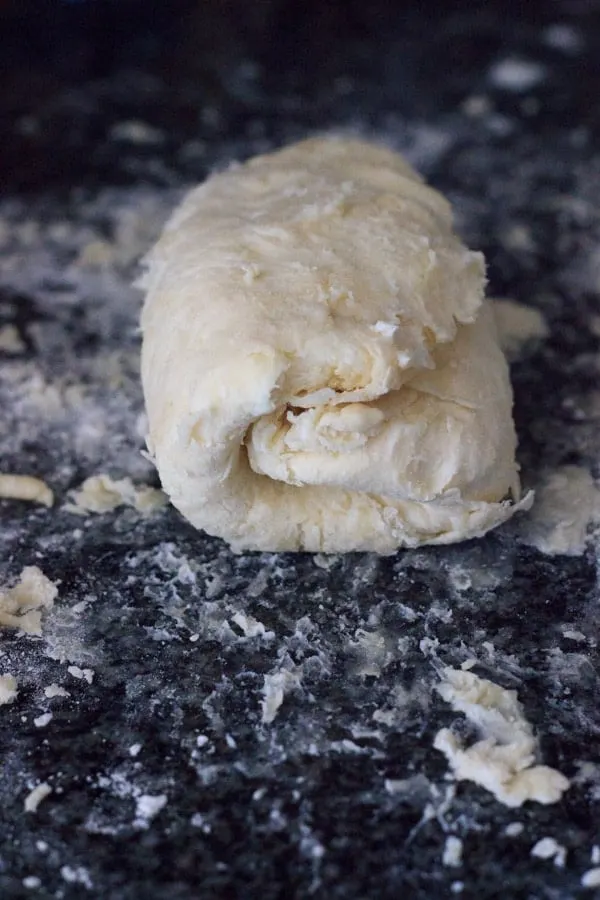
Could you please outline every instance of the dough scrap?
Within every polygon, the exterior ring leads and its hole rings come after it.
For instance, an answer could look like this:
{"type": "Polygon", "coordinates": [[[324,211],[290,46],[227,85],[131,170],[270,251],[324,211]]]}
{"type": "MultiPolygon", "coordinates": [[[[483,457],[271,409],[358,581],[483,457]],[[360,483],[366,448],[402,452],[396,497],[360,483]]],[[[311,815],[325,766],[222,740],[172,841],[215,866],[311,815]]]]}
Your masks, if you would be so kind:
{"type": "Polygon", "coordinates": [[[0,474],[0,499],[12,499],[36,502],[44,505],[48,507],[52,506],[54,502],[54,496],[53,492],[43,480],[33,476],[13,474],[0,474]]]}
{"type": "Polygon", "coordinates": [[[449,762],[455,777],[459,780],[469,780],[487,789],[501,802],[509,807],[519,807],[528,799],[544,804],[556,803],[569,786],[568,778],[549,766],[535,764],[537,744],[531,725],[525,718],[515,691],[507,690],[468,671],[445,668],[442,674],[444,679],[437,687],[437,691],[454,710],[462,712],[481,733],[483,738],[466,749],[460,740],[449,728],[442,728],[435,736],[434,747],[444,753],[449,762]]]}
{"type": "Polygon", "coordinates": [[[493,306],[499,337],[500,344],[505,354],[511,361],[519,358],[524,348],[529,344],[540,341],[549,336],[549,327],[542,313],[536,309],[508,299],[494,298],[493,306]]]}
{"type": "Polygon", "coordinates": [[[18,628],[27,633],[37,635],[41,635],[41,617],[43,609],[51,609],[58,592],[57,586],[36,566],[29,566],[22,570],[18,583],[6,591],[0,591],[0,626],[18,628]]]}
{"type": "Polygon", "coordinates": [[[65,508],[71,513],[82,514],[89,512],[101,514],[112,511],[121,506],[130,506],[142,513],[151,513],[165,505],[167,500],[162,491],[146,485],[137,486],[127,477],[116,481],[106,474],[98,474],[85,480],[79,488],[72,495],[73,503],[67,504],[65,508]]]}
{"type": "Polygon", "coordinates": [[[3,705],[12,703],[18,694],[17,680],[12,674],[5,674],[0,676],[0,705],[3,705]]]}
{"type": "Polygon", "coordinates": [[[35,813],[37,810],[40,803],[48,797],[52,792],[52,788],[46,782],[42,782],[30,791],[25,798],[24,803],[24,808],[26,812],[35,813]]]}
{"type": "Polygon", "coordinates": [[[227,540],[235,550],[339,552],[358,550],[390,554],[400,547],[447,543],[480,536],[532,504],[532,496],[520,497],[511,389],[505,359],[499,347],[491,304],[485,300],[483,255],[467,250],[453,231],[450,205],[397,154],[380,146],[334,138],[308,140],[214,176],[187,195],[148,257],[141,285],[147,292],[143,313],[142,377],[149,423],[148,446],[170,500],[195,526],[227,540]]]}
{"type": "Polygon", "coordinates": [[[553,471],[542,471],[539,476],[539,483],[536,490],[538,500],[532,514],[522,524],[520,537],[522,542],[548,555],[578,556],[583,554],[600,526],[600,486],[585,467],[567,464],[553,471]]]}

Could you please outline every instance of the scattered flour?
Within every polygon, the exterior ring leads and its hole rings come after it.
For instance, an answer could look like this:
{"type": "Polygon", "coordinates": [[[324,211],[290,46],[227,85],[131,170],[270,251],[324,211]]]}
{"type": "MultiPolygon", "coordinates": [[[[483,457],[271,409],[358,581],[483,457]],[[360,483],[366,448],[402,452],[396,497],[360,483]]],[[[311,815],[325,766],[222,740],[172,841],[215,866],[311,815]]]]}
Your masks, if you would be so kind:
{"type": "Polygon", "coordinates": [[[536,741],[531,727],[525,718],[516,694],[470,672],[446,668],[442,672],[444,680],[437,687],[438,693],[457,711],[464,713],[469,721],[479,729],[483,737],[467,749],[449,728],[442,728],[435,737],[434,746],[446,756],[457,780],[469,780],[487,789],[501,802],[510,807],[517,807],[529,799],[544,804],[557,802],[569,785],[569,781],[558,771],[543,765],[535,765],[536,741]]]}
{"type": "Polygon", "coordinates": [[[584,467],[571,465],[543,475],[540,487],[536,489],[536,502],[532,510],[521,522],[521,541],[546,554],[576,556],[583,554],[589,539],[589,531],[600,522],[600,492],[591,475],[584,467]]]}
{"type": "Polygon", "coordinates": [[[12,474],[0,474],[0,499],[12,499],[35,502],[51,507],[54,502],[54,495],[52,491],[44,481],[33,476],[12,474]]]}
{"type": "Polygon", "coordinates": [[[0,705],[3,705],[12,703],[18,694],[17,681],[15,677],[9,674],[0,675],[0,705]]]}
{"type": "Polygon", "coordinates": [[[29,566],[22,570],[19,582],[11,588],[5,591],[0,591],[0,626],[19,628],[28,634],[41,635],[41,609],[51,609],[58,592],[57,586],[45,576],[37,566],[29,566]]]}

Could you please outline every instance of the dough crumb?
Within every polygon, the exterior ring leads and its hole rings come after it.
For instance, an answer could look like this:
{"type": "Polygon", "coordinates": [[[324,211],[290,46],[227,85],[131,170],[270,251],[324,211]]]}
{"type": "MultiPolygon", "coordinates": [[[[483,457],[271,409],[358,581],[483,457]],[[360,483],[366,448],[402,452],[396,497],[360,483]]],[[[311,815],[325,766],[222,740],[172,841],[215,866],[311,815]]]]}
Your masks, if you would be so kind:
{"type": "Polygon", "coordinates": [[[567,852],[565,847],[557,842],[553,837],[546,837],[539,840],[531,849],[531,856],[541,859],[553,859],[556,866],[562,869],[565,865],[567,852]]]}
{"type": "Polygon", "coordinates": [[[52,720],[53,716],[52,712],[48,712],[37,717],[33,719],[34,724],[37,728],[41,728],[46,726],[52,720]]]}
{"type": "Polygon", "coordinates": [[[67,669],[68,673],[78,680],[84,680],[91,685],[93,680],[94,674],[94,670],[87,668],[83,669],[79,667],[74,665],[70,665],[67,669]]]}
{"type": "Polygon", "coordinates": [[[12,703],[18,694],[17,681],[13,675],[9,674],[0,675],[0,705],[4,705],[12,703]]]}
{"type": "Polygon", "coordinates": [[[164,807],[167,803],[167,797],[165,794],[157,795],[146,795],[144,794],[136,798],[136,810],[134,823],[134,827],[141,828],[148,828],[151,821],[164,807]]]}
{"type": "Polygon", "coordinates": [[[60,873],[65,882],[72,884],[80,884],[90,890],[93,888],[93,883],[88,872],[84,867],[78,866],[74,867],[70,866],[64,866],[60,868],[60,873]]]}
{"type": "Polygon", "coordinates": [[[300,684],[300,677],[296,672],[287,670],[281,670],[264,676],[263,699],[261,704],[262,710],[262,724],[269,724],[273,722],[283,702],[285,694],[300,684]]]}
{"type": "Polygon", "coordinates": [[[52,789],[46,782],[42,782],[35,787],[26,797],[24,803],[24,808],[26,812],[36,812],[40,804],[48,795],[52,793],[52,789]]]}
{"type": "Polygon", "coordinates": [[[434,740],[434,747],[444,753],[456,778],[460,780],[469,780],[491,792],[500,802],[510,807],[517,807],[530,800],[545,804],[557,802],[569,785],[568,779],[556,770],[547,766],[534,764],[537,745],[531,726],[525,718],[515,691],[507,690],[470,672],[447,668],[442,672],[444,680],[436,688],[442,697],[455,711],[462,712],[483,736],[469,748],[465,748],[460,739],[449,728],[441,728],[434,740]]]}
{"type": "Polygon", "coordinates": [[[455,836],[451,835],[446,838],[442,858],[442,864],[447,867],[458,867],[462,865],[462,861],[463,843],[461,839],[455,836]]]}
{"type": "Polygon", "coordinates": [[[508,57],[494,63],[489,71],[489,79],[495,87],[514,93],[526,92],[539,84],[544,78],[546,74],[546,68],[535,61],[517,57],[508,57]]]}
{"type": "Polygon", "coordinates": [[[26,348],[17,328],[13,324],[8,324],[0,327],[0,351],[10,354],[18,354],[23,352],[26,348]]]}
{"type": "Polygon", "coordinates": [[[578,556],[584,554],[592,528],[600,522],[600,491],[590,473],[583,467],[571,465],[543,475],[541,484],[536,490],[536,504],[521,526],[521,541],[548,555],[578,556]]]}
{"type": "Polygon", "coordinates": [[[144,514],[150,514],[166,505],[167,501],[166,495],[161,491],[146,485],[135,486],[129,477],[118,480],[112,479],[109,475],[101,474],[87,478],[78,489],[72,493],[73,502],[66,505],[65,510],[77,514],[110,512],[121,506],[130,506],[144,514]]]}
{"type": "Polygon", "coordinates": [[[44,688],[44,694],[46,698],[51,699],[57,697],[70,697],[70,692],[58,685],[53,683],[44,688]]]}
{"type": "Polygon", "coordinates": [[[594,868],[589,870],[584,873],[581,879],[581,883],[583,887],[589,888],[593,888],[600,887],[600,868],[594,868]]]}
{"type": "Polygon", "coordinates": [[[518,357],[526,344],[535,340],[541,340],[547,337],[549,333],[549,329],[542,313],[536,309],[508,299],[495,299],[493,305],[495,317],[498,329],[501,347],[509,359],[513,360],[518,357]]]}
{"type": "Polygon", "coordinates": [[[43,480],[33,476],[13,474],[0,474],[0,499],[8,499],[28,501],[39,503],[49,507],[53,506],[54,500],[54,495],[52,491],[43,480]]]}
{"type": "Polygon", "coordinates": [[[18,583],[13,587],[5,591],[0,591],[0,626],[18,628],[27,633],[41,636],[41,609],[52,609],[58,590],[56,584],[46,577],[38,567],[30,566],[23,569],[18,583]]]}

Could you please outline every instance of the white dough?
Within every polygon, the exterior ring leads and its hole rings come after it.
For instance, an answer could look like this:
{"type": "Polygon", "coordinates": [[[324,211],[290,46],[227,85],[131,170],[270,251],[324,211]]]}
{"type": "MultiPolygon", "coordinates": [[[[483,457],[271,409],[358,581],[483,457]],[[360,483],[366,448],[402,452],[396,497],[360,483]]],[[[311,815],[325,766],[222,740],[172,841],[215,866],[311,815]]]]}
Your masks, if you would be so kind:
{"type": "Polygon", "coordinates": [[[489,305],[484,299],[484,262],[481,254],[468,251],[453,232],[451,209],[443,197],[427,186],[403,159],[388,149],[354,140],[312,139],[214,176],[186,197],[148,258],[144,286],[142,374],[149,424],[148,444],[171,502],[196,526],[226,539],[237,550],[374,551],[387,554],[402,546],[450,542],[480,536],[532,502],[529,496],[520,502],[510,381],[489,305]]]}

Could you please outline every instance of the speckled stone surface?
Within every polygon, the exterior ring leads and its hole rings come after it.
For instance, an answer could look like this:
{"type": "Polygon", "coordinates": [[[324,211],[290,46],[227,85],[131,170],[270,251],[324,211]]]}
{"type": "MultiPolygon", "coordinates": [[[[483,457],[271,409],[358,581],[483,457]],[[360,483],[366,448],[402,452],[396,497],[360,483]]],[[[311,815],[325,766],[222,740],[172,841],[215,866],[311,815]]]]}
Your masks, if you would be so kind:
{"type": "MultiPolygon", "coordinates": [[[[0,330],[1,471],[42,476],[56,493],[52,509],[0,500],[1,583],[13,583],[25,565],[36,565],[60,587],[40,638],[5,629],[0,635],[0,671],[17,677],[18,697],[0,710],[0,896],[169,900],[218,897],[302,898],[499,897],[558,900],[594,895],[581,876],[600,865],[600,727],[598,661],[600,602],[594,537],[575,555],[548,555],[531,546],[526,516],[478,542],[393,556],[232,555],[221,542],[196,533],[169,507],[147,515],[125,506],[111,513],[79,515],[68,509],[69,492],[95,473],[157,485],[143,450],[143,406],[138,376],[140,296],[131,286],[140,259],[183,191],[215,167],[317,131],[345,128],[384,140],[401,150],[454,203],[461,233],[488,257],[490,294],[511,297],[542,311],[551,333],[514,361],[513,378],[524,484],[542,487],[567,466],[598,477],[600,457],[600,7],[591,3],[533,4],[519,14],[496,2],[471,13],[449,3],[442,16],[429,2],[407,12],[401,4],[268,3],[253,12],[232,1],[194,13],[182,2],[144,16],[141,3],[59,3],[8,7],[0,31],[11,66],[0,88],[4,130],[0,144],[0,330]],[[539,738],[539,758],[573,781],[560,803],[507,809],[477,784],[454,782],[432,739],[443,725],[469,740],[476,737],[435,691],[441,668],[470,661],[479,675],[516,691],[539,738]],[[531,856],[533,846],[549,836],[567,850],[564,862],[531,856]],[[24,797],[42,781],[53,789],[34,812],[24,812],[24,797]],[[264,705],[268,685],[283,687],[280,707],[264,705]],[[444,853],[449,836],[462,840],[462,857],[444,853]],[[50,684],[60,685],[69,696],[46,697],[50,684]]],[[[587,499],[567,498],[573,517],[587,499]]]]}

